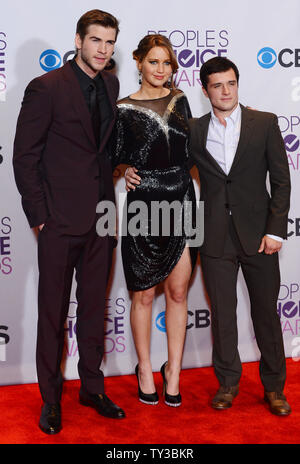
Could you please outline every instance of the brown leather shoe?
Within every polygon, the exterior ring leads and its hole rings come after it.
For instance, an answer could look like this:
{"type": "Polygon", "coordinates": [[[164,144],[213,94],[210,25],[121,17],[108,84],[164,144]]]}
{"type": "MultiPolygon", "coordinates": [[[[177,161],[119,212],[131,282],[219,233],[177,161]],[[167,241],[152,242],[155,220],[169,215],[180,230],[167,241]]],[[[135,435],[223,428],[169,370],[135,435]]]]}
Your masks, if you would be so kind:
{"type": "Polygon", "coordinates": [[[283,416],[289,415],[291,413],[291,409],[290,406],[287,401],[285,395],[281,392],[269,392],[265,391],[264,398],[265,401],[269,404],[271,412],[276,415],[283,416]]]}
{"type": "Polygon", "coordinates": [[[212,407],[215,409],[222,410],[230,408],[232,405],[233,400],[237,395],[239,391],[239,385],[235,385],[237,386],[225,387],[227,386],[222,386],[220,387],[212,401],[212,407]]]}

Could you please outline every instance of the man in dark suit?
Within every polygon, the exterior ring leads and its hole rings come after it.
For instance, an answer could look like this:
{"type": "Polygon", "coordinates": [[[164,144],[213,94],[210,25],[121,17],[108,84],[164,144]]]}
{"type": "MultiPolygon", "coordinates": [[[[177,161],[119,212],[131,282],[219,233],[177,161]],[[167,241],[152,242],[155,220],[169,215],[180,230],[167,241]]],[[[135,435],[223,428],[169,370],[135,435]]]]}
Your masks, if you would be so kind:
{"type": "Polygon", "coordinates": [[[238,271],[241,266],[248,290],[251,304],[251,314],[257,343],[261,353],[260,366],[260,377],[265,390],[264,398],[269,403],[271,412],[278,415],[288,415],[291,410],[283,393],[286,375],[285,358],[280,321],[277,312],[277,301],[280,285],[278,253],[282,245],[282,239],[287,239],[287,222],[290,198],[290,176],[284,145],[278,125],[277,118],[274,114],[247,109],[238,102],[238,87],[239,73],[236,65],[226,58],[216,57],[206,62],[201,69],[200,74],[204,95],[211,101],[212,111],[204,116],[190,121],[190,152],[198,168],[201,187],[201,199],[204,203],[205,218],[204,227],[204,242],[200,249],[202,270],[207,291],[211,302],[213,342],[213,364],[220,387],[212,402],[214,409],[228,409],[237,393],[242,368],[238,350],[238,339],[236,315],[237,299],[236,288],[238,271]],[[270,193],[269,195],[266,182],[269,173],[270,193]]]}
{"type": "Polygon", "coordinates": [[[61,411],[60,404],[63,381],[60,366],[64,343],[64,323],[68,313],[70,294],[74,268],[76,272],[78,306],[76,330],[79,354],[78,370],[81,381],[80,402],[96,409],[102,415],[113,418],[125,417],[124,411],[113,403],[104,393],[104,379],[100,367],[104,350],[104,322],[105,292],[110,269],[114,238],[109,236],[98,236],[96,232],[96,205],[101,200],[114,200],[111,164],[106,155],[106,145],[115,121],[119,84],[116,77],[104,70],[112,55],[119,30],[118,21],[111,14],[98,10],[93,10],[84,14],[78,21],[75,41],[77,50],[75,59],[66,63],[63,67],[35,79],[26,88],[16,130],[13,161],[16,182],[22,198],[22,204],[30,226],[39,228],[38,249],[39,277],[38,302],[37,367],[40,390],[44,402],[39,425],[45,433],[54,434],[61,430],[61,411]]]}

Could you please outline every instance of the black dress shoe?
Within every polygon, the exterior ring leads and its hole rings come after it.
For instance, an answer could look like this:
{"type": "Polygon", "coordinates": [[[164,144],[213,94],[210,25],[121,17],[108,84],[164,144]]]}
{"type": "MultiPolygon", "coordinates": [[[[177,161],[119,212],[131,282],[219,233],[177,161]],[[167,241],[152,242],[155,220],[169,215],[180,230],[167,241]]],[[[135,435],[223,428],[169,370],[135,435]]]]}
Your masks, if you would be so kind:
{"type": "Polygon", "coordinates": [[[182,402],[182,398],[180,392],[176,395],[171,395],[167,393],[167,383],[165,375],[165,367],[167,363],[166,361],[161,367],[160,371],[162,376],[163,382],[163,394],[165,398],[165,404],[172,407],[178,407],[180,406],[182,402]]]}
{"type": "Polygon", "coordinates": [[[59,403],[53,404],[45,403],[42,408],[41,416],[40,419],[39,426],[42,431],[47,434],[55,434],[61,431],[61,408],[59,403]]]}
{"type": "Polygon", "coordinates": [[[239,385],[235,385],[237,386],[220,386],[220,387],[212,401],[212,407],[215,409],[222,410],[230,408],[232,406],[233,400],[237,395],[239,390],[239,385]]]}
{"type": "Polygon", "coordinates": [[[269,404],[270,410],[273,414],[281,416],[286,416],[290,414],[291,412],[291,408],[286,399],[285,395],[281,392],[269,392],[265,391],[264,396],[264,400],[269,404]]]}
{"type": "Polygon", "coordinates": [[[147,404],[154,405],[158,404],[159,399],[158,395],[156,391],[154,393],[148,394],[144,393],[140,388],[138,373],[139,367],[137,363],[135,370],[135,373],[137,378],[138,384],[138,392],[139,400],[144,403],[147,404]]]}
{"type": "Polygon", "coordinates": [[[79,395],[79,400],[80,404],[94,408],[98,413],[106,417],[120,419],[125,417],[125,412],[119,407],[115,404],[104,394],[91,394],[87,393],[81,389],[79,395]]]}

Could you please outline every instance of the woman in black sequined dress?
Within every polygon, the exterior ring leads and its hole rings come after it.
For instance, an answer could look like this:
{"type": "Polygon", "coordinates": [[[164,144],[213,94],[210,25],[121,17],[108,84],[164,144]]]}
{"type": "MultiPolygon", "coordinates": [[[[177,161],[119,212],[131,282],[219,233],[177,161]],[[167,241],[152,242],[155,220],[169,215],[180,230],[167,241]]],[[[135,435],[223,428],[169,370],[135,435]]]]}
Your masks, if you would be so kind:
{"type": "MultiPolygon", "coordinates": [[[[195,194],[192,179],[187,168],[188,118],[192,117],[187,99],[183,92],[173,87],[173,73],[177,71],[178,65],[169,40],[162,35],[150,35],[143,38],[133,55],[140,73],[141,87],[136,93],[119,101],[115,140],[115,149],[112,156],[112,166],[123,163],[136,167],[141,180],[140,185],[127,193],[128,210],[133,201],[143,201],[150,213],[152,202],[161,202],[186,201],[195,202],[195,194]]],[[[122,237],[122,257],[127,287],[133,292],[131,312],[131,326],[138,357],[136,372],[139,388],[139,400],[149,404],[156,404],[158,400],[153,378],[150,356],[150,339],[152,315],[152,305],[156,285],[163,281],[166,301],[166,325],[168,345],[168,362],[161,367],[165,390],[165,402],[171,406],[178,406],[182,403],[179,391],[179,380],[187,319],[187,290],[197,255],[197,248],[188,247],[185,234],[177,235],[171,226],[169,235],[165,236],[161,232],[156,236],[151,233],[153,217],[147,222],[148,232],[134,237],[129,230],[127,235],[122,237]]],[[[128,226],[133,215],[128,214],[128,226]]]]}

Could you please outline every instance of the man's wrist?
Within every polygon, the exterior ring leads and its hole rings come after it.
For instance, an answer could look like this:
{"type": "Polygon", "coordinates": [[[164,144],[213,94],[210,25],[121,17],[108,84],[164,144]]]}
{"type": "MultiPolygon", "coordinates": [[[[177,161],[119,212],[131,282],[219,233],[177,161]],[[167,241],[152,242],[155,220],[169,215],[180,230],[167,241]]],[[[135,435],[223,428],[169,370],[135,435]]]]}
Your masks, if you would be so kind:
{"type": "Polygon", "coordinates": [[[281,237],[276,236],[271,234],[266,234],[266,236],[280,242],[283,242],[283,238],[281,237]]]}

